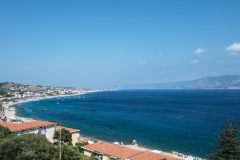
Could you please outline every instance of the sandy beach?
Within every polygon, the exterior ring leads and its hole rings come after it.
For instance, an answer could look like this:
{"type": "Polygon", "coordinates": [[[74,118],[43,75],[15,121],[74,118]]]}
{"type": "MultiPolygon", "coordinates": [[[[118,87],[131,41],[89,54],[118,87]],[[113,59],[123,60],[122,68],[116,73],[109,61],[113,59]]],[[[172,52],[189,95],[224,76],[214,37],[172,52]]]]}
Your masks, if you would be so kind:
{"type": "MultiPolygon", "coordinates": [[[[66,95],[48,96],[44,97],[35,97],[27,98],[23,100],[24,99],[21,99],[16,102],[3,103],[4,113],[7,118],[7,121],[10,121],[10,118],[17,118],[18,116],[16,114],[16,108],[12,106],[14,105],[27,102],[37,101],[46,99],[50,99],[55,98],[62,97],[77,96],[89,93],[96,92],[100,92],[98,91],[89,91],[82,93],[78,94],[66,95]]],[[[33,120],[32,118],[26,117],[21,117],[21,120],[26,121],[33,120]]]]}

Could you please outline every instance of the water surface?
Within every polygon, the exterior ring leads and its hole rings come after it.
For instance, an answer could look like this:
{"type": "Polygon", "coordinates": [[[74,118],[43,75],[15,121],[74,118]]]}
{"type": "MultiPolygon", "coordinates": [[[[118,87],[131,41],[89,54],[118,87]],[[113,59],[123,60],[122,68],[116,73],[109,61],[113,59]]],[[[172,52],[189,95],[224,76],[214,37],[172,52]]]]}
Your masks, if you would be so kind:
{"type": "Polygon", "coordinates": [[[231,119],[237,121],[240,125],[240,90],[126,90],[122,91],[114,91],[91,93],[83,95],[61,98],[56,98],[30,102],[16,105],[17,113],[19,116],[28,117],[44,120],[52,120],[61,121],[64,126],[80,129],[80,134],[112,142],[116,140],[125,143],[129,143],[134,139],[138,141],[141,146],[161,150],[174,150],[185,154],[189,154],[205,158],[208,153],[213,149],[211,145],[215,139],[214,134],[220,129],[225,121],[231,119]]]}

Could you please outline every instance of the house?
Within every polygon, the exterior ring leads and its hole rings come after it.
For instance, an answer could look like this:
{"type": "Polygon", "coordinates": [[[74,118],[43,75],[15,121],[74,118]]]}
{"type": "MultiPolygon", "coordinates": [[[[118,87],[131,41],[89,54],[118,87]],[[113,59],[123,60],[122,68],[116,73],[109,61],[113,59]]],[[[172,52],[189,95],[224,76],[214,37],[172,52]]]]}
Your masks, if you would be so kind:
{"type": "Polygon", "coordinates": [[[37,134],[40,133],[46,136],[47,139],[51,142],[53,142],[53,137],[55,129],[55,124],[51,122],[42,121],[36,120],[38,121],[34,121],[21,123],[3,122],[1,123],[0,124],[1,125],[5,127],[9,128],[9,129],[12,133],[13,134],[21,135],[22,134],[33,133],[37,134]]]}
{"type": "Polygon", "coordinates": [[[184,158],[176,158],[172,156],[168,155],[166,155],[159,153],[155,153],[150,151],[146,151],[142,153],[137,155],[130,158],[129,160],[149,160],[147,159],[152,160],[160,160],[166,158],[168,160],[180,160],[184,158]]]}
{"type": "MultiPolygon", "coordinates": [[[[61,128],[66,130],[70,132],[72,135],[72,143],[75,147],[75,143],[79,142],[79,136],[80,138],[79,131],[81,131],[76,129],[70,128],[69,128],[61,126],[61,128]]],[[[60,130],[60,126],[57,126],[56,130],[59,131],[60,130]]]]}
{"type": "Polygon", "coordinates": [[[101,141],[81,147],[84,149],[84,154],[88,156],[94,155],[94,156],[99,158],[102,160],[123,160],[132,157],[141,153],[143,152],[141,151],[135,150],[133,149],[118,145],[105,142],[102,142],[101,141]]]}
{"type": "Polygon", "coordinates": [[[161,151],[156,152],[156,150],[151,151],[149,150],[141,151],[136,149],[132,149],[127,147],[115,144],[104,142],[103,142],[100,141],[95,143],[87,145],[82,147],[84,150],[84,154],[88,156],[94,156],[101,160],[160,160],[165,158],[168,160],[182,160],[186,158],[174,156],[167,153],[161,153],[161,151]]]}

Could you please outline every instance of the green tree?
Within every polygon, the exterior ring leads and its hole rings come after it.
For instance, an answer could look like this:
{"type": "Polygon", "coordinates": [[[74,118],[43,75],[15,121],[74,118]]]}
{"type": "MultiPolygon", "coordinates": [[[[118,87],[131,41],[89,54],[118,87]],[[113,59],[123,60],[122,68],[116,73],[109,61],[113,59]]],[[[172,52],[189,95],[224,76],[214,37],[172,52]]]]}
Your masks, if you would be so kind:
{"type": "Polygon", "coordinates": [[[1,103],[0,105],[0,112],[4,111],[3,110],[3,107],[1,103]]]}
{"type": "Polygon", "coordinates": [[[16,136],[15,137],[7,138],[0,142],[0,159],[3,160],[19,160],[22,158],[26,159],[27,160],[34,160],[36,159],[36,155],[34,152],[25,141],[22,141],[22,139],[16,136]]]}
{"type": "Polygon", "coordinates": [[[100,160],[92,155],[91,157],[89,157],[85,155],[83,153],[81,158],[83,158],[80,160],[100,160]]]}
{"type": "Polygon", "coordinates": [[[67,145],[62,145],[61,150],[61,159],[64,160],[79,160],[81,159],[81,155],[77,148],[73,146],[67,145]]]}
{"type": "Polygon", "coordinates": [[[220,131],[220,133],[216,134],[217,140],[216,144],[212,144],[215,148],[217,150],[211,153],[210,154],[210,159],[215,160],[240,160],[240,139],[239,135],[240,133],[240,128],[235,122],[231,120],[232,121],[227,121],[226,123],[220,131]]]}
{"type": "Polygon", "coordinates": [[[48,121],[51,122],[55,123],[57,126],[62,126],[62,123],[58,121],[52,120],[48,121]]]}
{"type": "Polygon", "coordinates": [[[7,138],[3,139],[0,143],[0,159],[7,160],[23,160],[21,159],[28,160],[33,160],[37,159],[46,160],[54,159],[56,156],[57,150],[45,137],[41,135],[31,134],[24,134],[26,135],[14,136],[10,136],[7,138]]]}
{"type": "Polygon", "coordinates": [[[7,122],[7,117],[5,116],[3,120],[3,122],[7,122]]]}
{"type": "Polygon", "coordinates": [[[25,134],[18,137],[20,138],[24,141],[34,150],[36,154],[39,159],[44,160],[52,159],[55,155],[57,151],[55,147],[53,146],[51,142],[48,141],[46,137],[40,134],[25,134]]]}
{"type": "Polygon", "coordinates": [[[7,135],[11,134],[11,131],[6,127],[2,127],[4,126],[0,125],[0,141],[6,137],[7,135]]]}
{"type": "Polygon", "coordinates": [[[83,143],[78,142],[74,144],[76,145],[75,146],[79,151],[80,153],[84,153],[84,149],[83,151],[82,146],[88,145],[88,142],[81,142],[83,143]]]}
{"type": "MultiPolygon", "coordinates": [[[[63,127],[63,129],[61,129],[61,141],[67,144],[72,144],[72,137],[71,133],[67,130],[66,131],[63,127]]],[[[60,132],[59,131],[55,131],[54,133],[54,137],[52,138],[59,140],[60,138],[60,132]]]]}

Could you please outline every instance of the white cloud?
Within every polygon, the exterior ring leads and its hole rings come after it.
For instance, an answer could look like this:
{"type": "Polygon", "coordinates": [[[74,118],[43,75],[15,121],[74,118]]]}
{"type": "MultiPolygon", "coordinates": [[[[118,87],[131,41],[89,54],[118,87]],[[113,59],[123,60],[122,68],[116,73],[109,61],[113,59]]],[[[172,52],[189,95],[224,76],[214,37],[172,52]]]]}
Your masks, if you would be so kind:
{"type": "Polygon", "coordinates": [[[236,52],[230,52],[225,56],[237,56],[240,55],[236,52]]]}
{"type": "Polygon", "coordinates": [[[233,43],[233,44],[227,47],[226,48],[227,51],[240,51],[240,43],[233,43]]]}
{"type": "Polygon", "coordinates": [[[137,63],[141,64],[148,63],[148,61],[140,61],[137,63]]]}
{"type": "Polygon", "coordinates": [[[207,50],[203,48],[197,48],[194,53],[194,54],[198,54],[198,55],[204,52],[207,52],[207,50]]]}
{"type": "Polygon", "coordinates": [[[198,60],[193,60],[191,61],[190,62],[190,63],[194,63],[195,64],[201,62],[198,60]]]}

